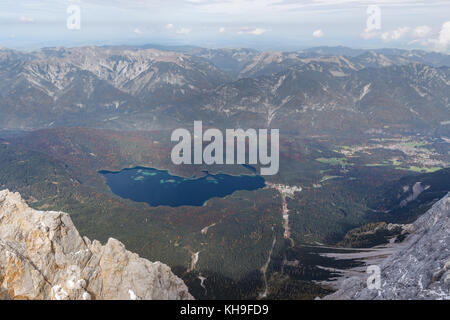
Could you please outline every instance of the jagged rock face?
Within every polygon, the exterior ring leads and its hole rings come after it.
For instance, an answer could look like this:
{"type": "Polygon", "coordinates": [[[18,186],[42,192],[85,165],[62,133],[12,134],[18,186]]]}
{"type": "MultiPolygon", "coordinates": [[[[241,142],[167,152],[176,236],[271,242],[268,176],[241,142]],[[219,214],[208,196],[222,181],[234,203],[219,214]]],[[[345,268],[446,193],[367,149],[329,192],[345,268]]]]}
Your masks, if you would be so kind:
{"type": "Polygon", "coordinates": [[[19,194],[0,190],[0,299],[86,299],[193,299],[183,281],[172,273],[168,266],[159,262],[151,262],[138,256],[137,254],[127,251],[122,243],[112,238],[103,246],[96,240],[92,241],[80,236],[67,213],[38,211],[28,207],[19,194]]]}
{"type": "Polygon", "coordinates": [[[403,248],[388,258],[380,265],[381,271],[381,286],[380,290],[368,289],[366,279],[355,277],[347,279],[339,290],[326,299],[450,299],[450,192],[414,223],[414,232],[407,239],[403,248]]]}

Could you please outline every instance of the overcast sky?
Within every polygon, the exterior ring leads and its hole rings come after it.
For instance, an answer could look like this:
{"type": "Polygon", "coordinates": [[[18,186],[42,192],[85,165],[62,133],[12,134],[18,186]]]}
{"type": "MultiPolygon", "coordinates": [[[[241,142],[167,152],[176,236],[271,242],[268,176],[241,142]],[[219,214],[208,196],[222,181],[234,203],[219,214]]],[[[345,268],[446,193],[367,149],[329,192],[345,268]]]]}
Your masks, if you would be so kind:
{"type": "Polygon", "coordinates": [[[75,46],[91,44],[186,44],[207,47],[250,47],[273,50],[293,50],[308,47],[326,45],[330,46],[339,45],[362,48],[394,47],[403,48],[414,48],[450,52],[450,0],[370,0],[366,1],[352,0],[161,0],[87,0],[81,1],[57,0],[0,0],[0,46],[23,49],[33,49],[46,46],[75,46]],[[80,29],[76,30],[76,14],[73,10],[73,5],[80,8],[80,29]],[[75,30],[68,30],[67,21],[71,17],[72,26],[75,30]]]}

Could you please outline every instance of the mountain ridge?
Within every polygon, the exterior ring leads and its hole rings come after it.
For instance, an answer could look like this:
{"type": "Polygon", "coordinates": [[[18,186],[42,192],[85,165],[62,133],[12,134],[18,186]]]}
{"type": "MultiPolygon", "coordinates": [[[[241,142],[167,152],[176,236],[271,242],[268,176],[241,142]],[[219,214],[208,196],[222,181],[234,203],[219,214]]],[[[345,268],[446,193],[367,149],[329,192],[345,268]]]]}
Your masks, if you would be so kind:
{"type": "Polygon", "coordinates": [[[335,56],[304,52],[259,52],[241,49],[194,50],[182,52],[114,47],[82,47],[77,48],[49,48],[30,53],[0,50],[0,75],[3,81],[0,85],[0,110],[5,116],[0,119],[0,126],[7,129],[34,129],[64,126],[78,126],[133,130],[149,130],[177,127],[201,118],[208,119],[210,125],[228,127],[247,123],[255,127],[269,127],[273,125],[300,134],[317,134],[317,128],[326,128],[335,133],[341,131],[378,129],[384,125],[422,129],[450,121],[450,68],[445,66],[437,67],[410,58],[402,50],[397,57],[371,51],[355,57],[335,56]]]}

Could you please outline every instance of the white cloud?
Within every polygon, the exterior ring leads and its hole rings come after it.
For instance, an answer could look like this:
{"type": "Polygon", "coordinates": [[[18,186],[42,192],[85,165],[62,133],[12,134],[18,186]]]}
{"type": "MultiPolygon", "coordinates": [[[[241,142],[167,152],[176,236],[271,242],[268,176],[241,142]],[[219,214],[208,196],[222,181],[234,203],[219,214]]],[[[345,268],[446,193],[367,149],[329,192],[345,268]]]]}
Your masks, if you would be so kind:
{"type": "Polygon", "coordinates": [[[378,38],[382,35],[381,34],[379,31],[370,31],[367,29],[366,28],[362,34],[360,35],[362,39],[367,40],[378,38]]]}
{"type": "Polygon", "coordinates": [[[382,33],[381,36],[382,41],[398,40],[404,37],[409,35],[411,31],[411,28],[407,27],[401,27],[394,30],[382,33]]]}
{"type": "Polygon", "coordinates": [[[405,26],[389,31],[384,32],[376,31],[370,31],[366,29],[361,35],[361,39],[362,38],[366,40],[378,38],[386,42],[393,41],[397,41],[403,39],[409,39],[415,41],[413,42],[418,42],[418,40],[423,39],[427,37],[432,33],[432,29],[426,25],[421,25],[423,26],[418,26],[414,28],[405,26]]]}
{"type": "Polygon", "coordinates": [[[225,33],[226,32],[226,28],[222,27],[219,29],[220,34],[221,33],[225,33]]]}
{"type": "Polygon", "coordinates": [[[192,29],[188,28],[180,28],[176,30],[176,33],[180,35],[187,35],[191,33],[192,31],[192,29]]]}
{"type": "Polygon", "coordinates": [[[35,21],[35,19],[31,17],[21,16],[19,19],[20,22],[25,23],[34,23],[35,21]]]}
{"type": "Polygon", "coordinates": [[[404,12],[409,7],[429,7],[433,5],[437,5],[445,6],[445,0],[352,0],[183,0],[184,3],[193,6],[197,12],[216,14],[220,14],[241,15],[245,13],[273,15],[274,12],[282,12],[286,15],[286,12],[301,11],[305,12],[307,10],[316,11],[328,11],[331,9],[336,9],[344,10],[356,8],[365,7],[370,4],[394,8],[399,7],[404,12]]]}
{"type": "Polygon", "coordinates": [[[432,45],[434,50],[445,52],[450,46],[450,21],[448,21],[443,24],[439,33],[439,36],[435,39],[431,39],[427,42],[432,45]]]}
{"type": "Polygon", "coordinates": [[[135,28],[137,29],[134,29],[134,33],[138,35],[144,34],[143,33],[139,28],[135,28]]]}
{"type": "Polygon", "coordinates": [[[265,34],[265,33],[269,31],[267,29],[259,28],[243,28],[236,33],[239,35],[253,35],[257,36],[265,34]]]}
{"type": "Polygon", "coordinates": [[[229,0],[225,1],[215,0],[187,0],[188,3],[195,5],[198,12],[214,14],[221,14],[240,15],[246,12],[250,12],[254,13],[257,12],[261,13],[266,12],[272,12],[272,14],[274,10],[282,9],[278,6],[283,3],[284,0],[229,0]]]}
{"type": "Polygon", "coordinates": [[[439,43],[443,45],[448,46],[450,43],[450,21],[448,21],[443,24],[443,25],[439,35],[439,43]]]}
{"type": "Polygon", "coordinates": [[[192,31],[192,29],[184,27],[175,28],[177,27],[174,24],[170,23],[166,25],[165,28],[167,30],[174,32],[179,35],[187,35],[191,33],[192,31]]]}
{"type": "Polygon", "coordinates": [[[432,30],[429,26],[423,25],[424,26],[419,26],[414,29],[413,32],[413,36],[416,38],[424,38],[430,34],[432,30]]]}
{"type": "Polygon", "coordinates": [[[362,38],[366,40],[373,39],[380,39],[386,42],[391,41],[396,41],[404,39],[409,39],[409,44],[418,44],[436,51],[442,51],[444,52],[450,49],[450,21],[444,22],[439,33],[433,33],[432,28],[426,25],[423,25],[415,27],[400,27],[396,29],[382,33],[378,31],[370,31],[366,30],[361,35],[362,38]]]}
{"type": "Polygon", "coordinates": [[[316,30],[312,33],[313,37],[318,38],[320,38],[324,36],[324,31],[323,33],[322,29],[317,29],[319,30],[316,30]]]}

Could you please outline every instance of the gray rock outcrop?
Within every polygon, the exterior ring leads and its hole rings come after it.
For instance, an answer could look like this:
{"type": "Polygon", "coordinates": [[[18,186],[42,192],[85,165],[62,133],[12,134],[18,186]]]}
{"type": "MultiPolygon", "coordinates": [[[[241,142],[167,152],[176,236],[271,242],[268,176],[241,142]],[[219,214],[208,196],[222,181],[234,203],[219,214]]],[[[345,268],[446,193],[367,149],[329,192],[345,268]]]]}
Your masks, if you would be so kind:
{"type": "Polygon", "coordinates": [[[0,299],[53,299],[57,300],[70,299],[88,300],[93,299],[167,299],[171,300],[192,299],[184,282],[172,273],[168,266],[159,262],[151,262],[138,256],[137,254],[127,251],[122,243],[112,238],[104,245],[95,240],[91,242],[88,238],[80,236],[67,213],[38,211],[29,207],[18,193],[12,193],[4,189],[0,194],[0,299]]]}
{"type": "Polygon", "coordinates": [[[367,277],[353,277],[345,280],[338,291],[325,299],[360,299],[364,300],[375,299],[450,299],[450,192],[416,221],[413,226],[413,233],[407,238],[404,246],[385,260],[379,265],[381,272],[381,287],[377,289],[369,289],[367,285],[367,277]]]}

